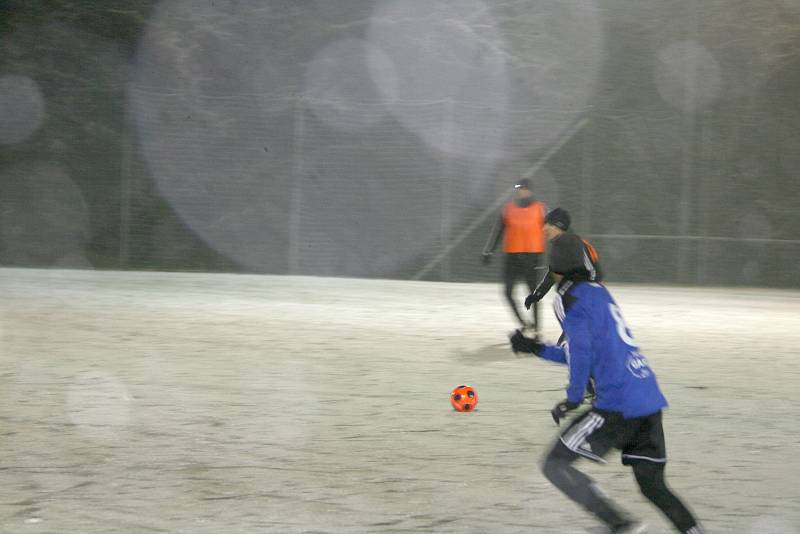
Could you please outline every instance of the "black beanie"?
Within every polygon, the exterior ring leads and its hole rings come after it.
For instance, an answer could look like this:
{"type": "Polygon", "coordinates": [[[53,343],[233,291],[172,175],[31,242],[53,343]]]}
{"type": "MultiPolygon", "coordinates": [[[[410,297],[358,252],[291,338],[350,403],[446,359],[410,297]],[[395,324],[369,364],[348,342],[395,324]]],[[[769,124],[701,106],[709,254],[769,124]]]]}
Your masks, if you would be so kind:
{"type": "Polygon", "coordinates": [[[565,275],[580,273],[587,271],[585,263],[584,246],[580,237],[574,234],[566,233],[553,239],[551,243],[549,261],[549,270],[554,273],[565,275]]]}
{"type": "Polygon", "coordinates": [[[544,221],[545,223],[559,228],[565,231],[569,229],[571,222],[571,218],[569,214],[566,210],[557,207],[550,211],[546,216],[544,221]]]}

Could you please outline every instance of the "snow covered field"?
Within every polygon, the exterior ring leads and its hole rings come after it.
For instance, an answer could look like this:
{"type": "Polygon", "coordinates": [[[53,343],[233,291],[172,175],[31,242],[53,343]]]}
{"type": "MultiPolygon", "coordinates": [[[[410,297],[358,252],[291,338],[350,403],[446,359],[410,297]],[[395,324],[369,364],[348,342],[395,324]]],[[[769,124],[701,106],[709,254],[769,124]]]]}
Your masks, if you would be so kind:
{"type": "MultiPolygon", "coordinates": [[[[296,277],[1,269],[0,274],[0,532],[46,532],[330,532],[587,533],[597,524],[552,488],[538,471],[538,460],[557,433],[548,409],[563,396],[565,369],[531,358],[516,358],[508,349],[506,336],[513,324],[497,284],[461,284],[296,277]],[[454,413],[448,402],[449,389],[462,383],[474,385],[480,397],[476,413],[454,413]]],[[[800,291],[667,288],[611,284],[611,288],[672,405],[665,417],[671,484],[703,521],[709,533],[800,534],[800,361],[800,291]]],[[[608,466],[583,465],[625,508],[650,523],[652,532],[671,532],[659,513],[639,495],[631,473],[612,455],[608,466]]],[[[546,338],[555,339],[559,332],[548,301],[543,310],[546,338]]]]}

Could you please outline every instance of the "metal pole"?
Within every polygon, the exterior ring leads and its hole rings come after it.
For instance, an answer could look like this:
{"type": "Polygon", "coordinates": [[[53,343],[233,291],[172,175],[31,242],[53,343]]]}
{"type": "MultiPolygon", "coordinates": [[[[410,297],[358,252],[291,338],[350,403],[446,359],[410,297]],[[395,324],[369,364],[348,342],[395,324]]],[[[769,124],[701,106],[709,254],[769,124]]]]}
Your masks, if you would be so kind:
{"type": "Polygon", "coordinates": [[[304,151],[305,103],[303,97],[297,97],[294,104],[293,115],[293,148],[291,172],[291,186],[289,214],[287,265],[288,274],[298,274],[300,263],[300,247],[302,216],[302,184],[304,169],[303,163],[304,151]]]}
{"type": "MultiPolygon", "coordinates": [[[[124,269],[129,268],[129,262],[130,246],[129,242],[130,230],[130,199],[131,195],[130,186],[130,174],[132,163],[132,138],[129,125],[130,118],[129,109],[130,96],[129,94],[123,110],[121,138],[122,148],[121,156],[120,181],[120,216],[119,239],[119,268],[124,269]]],[[[130,91],[130,83],[128,86],[130,91]]]]}
{"type": "Polygon", "coordinates": [[[590,232],[592,227],[592,214],[593,182],[593,141],[594,135],[583,135],[582,152],[581,196],[581,222],[580,227],[582,232],[590,232]]]}
{"type": "MultiPolygon", "coordinates": [[[[696,122],[695,117],[697,105],[697,65],[698,61],[696,47],[687,47],[687,55],[690,49],[694,56],[690,58],[684,57],[684,64],[687,68],[686,77],[687,81],[684,96],[683,115],[683,152],[680,187],[680,196],[678,214],[678,235],[688,235],[692,216],[693,200],[692,190],[693,186],[695,135],[696,122]]],[[[688,279],[690,243],[682,240],[679,244],[676,256],[677,262],[676,270],[679,283],[686,283],[688,279]]],[[[690,2],[688,16],[689,34],[692,38],[696,38],[698,33],[697,16],[697,7],[694,2],[690,2]]]]}
{"type": "MultiPolygon", "coordinates": [[[[452,215],[451,211],[452,207],[452,157],[449,150],[454,141],[454,126],[453,122],[454,112],[454,104],[452,99],[448,99],[445,104],[444,128],[443,129],[445,150],[443,154],[444,160],[441,183],[442,191],[442,204],[440,224],[440,236],[443,249],[447,247],[450,241],[452,230],[452,215]]],[[[440,264],[440,276],[443,281],[449,281],[451,277],[451,265],[450,256],[448,253],[443,259],[440,264]]]]}

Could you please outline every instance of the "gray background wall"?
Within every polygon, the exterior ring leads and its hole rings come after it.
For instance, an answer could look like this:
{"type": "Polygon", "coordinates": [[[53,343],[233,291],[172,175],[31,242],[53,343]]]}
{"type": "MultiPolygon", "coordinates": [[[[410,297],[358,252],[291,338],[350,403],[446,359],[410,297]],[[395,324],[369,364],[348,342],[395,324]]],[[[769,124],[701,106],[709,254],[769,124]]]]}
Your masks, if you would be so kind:
{"type": "Polygon", "coordinates": [[[672,2],[477,0],[453,1],[117,1],[1,1],[0,7],[0,264],[14,266],[255,272],[472,281],[495,279],[497,264],[485,269],[478,261],[481,246],[515,178],[530,175],[544,201],[571,210],[577,231],[594,240],[612,281],[797,287],[800,137],[800,0],[672,2]]]}

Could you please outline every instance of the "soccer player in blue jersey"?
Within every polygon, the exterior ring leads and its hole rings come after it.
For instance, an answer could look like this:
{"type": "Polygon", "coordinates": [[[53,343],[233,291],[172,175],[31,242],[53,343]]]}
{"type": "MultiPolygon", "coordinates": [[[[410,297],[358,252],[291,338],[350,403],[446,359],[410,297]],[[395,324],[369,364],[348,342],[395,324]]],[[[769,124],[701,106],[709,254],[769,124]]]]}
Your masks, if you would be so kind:
{"type": "Polygon", "coordinates": [[[579,414],[561,434],[544,459],[542,469],[546,478],[567,496],[601,520],[613,534],[644,532],[643,527],[618,508],[598,487],[592,479],[573,466],[576,460],[584,458],[601,463],[612,448],[620,450],[623,464],[632,467],[635,478],[644,496],[657,506],[682,534],[702,534],[702,528],[692,514],[665,482],[666,449],[662,421],[662,410],[668,406],[647,360],[642,354],[622,316],[620,308],[604,286],[591,280],[585,266],[583,241],[575,234],[565,234],[553,243],[550,254],[550,270],[556,279],[557,291],[554,301],[555,312],[566,336],[565,343],[558,345],[541,343],[537,338],[525,337],[519,329],[511,338],[513,352],[528,352],[550,361],[566,364],[569,370],[567,397],[552,409],[551,414],[557,424],[582,403],[590,377],[595,383],[596,395],[590,408],[579,414]]]}

